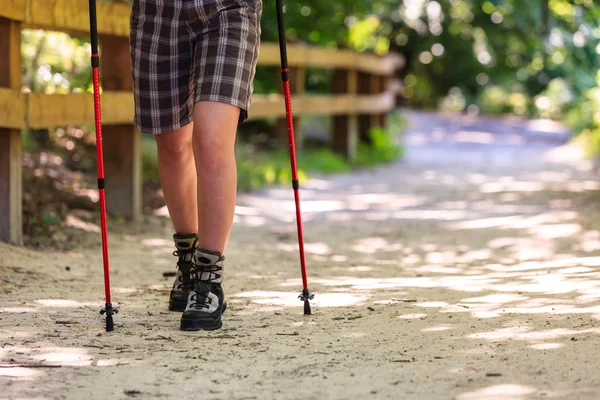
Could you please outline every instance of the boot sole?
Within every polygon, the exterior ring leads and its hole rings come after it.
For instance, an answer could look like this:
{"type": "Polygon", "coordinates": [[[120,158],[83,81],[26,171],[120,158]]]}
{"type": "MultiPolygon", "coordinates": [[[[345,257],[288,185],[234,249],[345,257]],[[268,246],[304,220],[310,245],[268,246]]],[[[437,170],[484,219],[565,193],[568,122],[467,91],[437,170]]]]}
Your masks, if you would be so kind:
{"type": "Polygon", "coordinates": [[[219,330],[222,326],[222,321],[223,320],[219,319],[210,324],[202,323],[198,321],[194,320],[187,320],[181,319],[180,330],[185,331],[210,331],[219,330]]]}
{"type": "MultiPolygon", "coordinates": [[[[210,331],[219,330],[222,326],[222,321],[220,317],[212,323],[206,323],[206,321],[190,320],[182,318],[180,324],[180,330],[185,331],[199,331],[203,330],[206,331],[210,331]]],[[[227,303],[224,301],[222,314],[226,312],[227,307],[227,303]]]]}

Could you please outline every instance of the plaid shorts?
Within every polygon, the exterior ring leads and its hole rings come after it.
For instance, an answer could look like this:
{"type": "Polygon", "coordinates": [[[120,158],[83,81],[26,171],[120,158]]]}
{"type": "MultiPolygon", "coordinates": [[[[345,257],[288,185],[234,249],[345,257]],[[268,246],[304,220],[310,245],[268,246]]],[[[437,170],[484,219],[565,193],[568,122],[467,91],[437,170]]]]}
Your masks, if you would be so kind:
{"type": "Polygon", "coordinates": [[[135,123],[140,132],[156,134],[173,131],[191,122],[194,117],[194,104],[199,101],[212,101],[230,104],[240,108],[239,124],[247,119],[252,92],[260,41],[260,19],[262,11],[262,0],[134,0],[130,21],[130,47],[134,88],[135,112],[135,123]]]}

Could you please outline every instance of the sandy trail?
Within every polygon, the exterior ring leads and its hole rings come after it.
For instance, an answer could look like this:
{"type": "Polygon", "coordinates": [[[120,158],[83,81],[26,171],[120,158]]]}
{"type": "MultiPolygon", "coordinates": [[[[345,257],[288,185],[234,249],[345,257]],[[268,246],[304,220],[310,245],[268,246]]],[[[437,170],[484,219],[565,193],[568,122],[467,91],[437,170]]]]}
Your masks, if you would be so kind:
{"type": "Polygon", "coordinates": [[[0,243],[0,398],[61,399],[193,398],[214,399],[453,399],[460,400],[599,399],[600,317],[600,231],[600,212],[594,204],[600,185],[572,147],[564,145],[567,137],[551,124],[461,118],[409,113],[412,125],[405,138],[409,150],[406,161],[378,169],[304,183],[302,190],[310,283],[316,294],[311,317],[302,316],[299,272],[291,189],[279,188],[241,196],[227,256],[225,289],[230,305],[221,331],[210,333],[185,333],[178,330],[178,315],[165,310],[171,279],[162,277],[164,271],[174,271],[169,223],[165,218],[148,217],[139,225],[111,226],[110,247],[114,301],[121,311],[116,317],[116,332],[106,334],[99,314],[103,291],[98,234],[80,231],[81,244],[73,252],[34,251],[0,243]]]}

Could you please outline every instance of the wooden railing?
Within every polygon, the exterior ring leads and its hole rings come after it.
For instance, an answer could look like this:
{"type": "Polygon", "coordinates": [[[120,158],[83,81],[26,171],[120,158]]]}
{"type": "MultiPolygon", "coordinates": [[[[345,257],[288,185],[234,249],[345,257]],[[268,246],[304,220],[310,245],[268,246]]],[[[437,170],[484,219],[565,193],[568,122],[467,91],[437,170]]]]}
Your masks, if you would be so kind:
{"type": "MultiPolygon", "coordinates": [[[[22,208],[21,165],[21,130],[29,128],[48,128],[58,126],[94,123],[92,94],[61,94],[21,93],[21,58],[20,49],[22,29],[33,28],[83,35],[89,32],[88,2],[84,0],[1,0],[0,9],[0,240],[21,243],[22,208]]],[[[293,107],[296,125],[302,115],[327,115],[333,118],[331,143],[334,149],[350,158],[354,157],[358,140],[366,137],[372,127],[385,125],[386,114],[394,108],[397,89],[393,76],[402,65],[402,58],[395,54],[381,57],[344,50],[318,48],[301,45],[289,45],[288,50],[293,107]],[[304,88],[306,67],[334,69],[330,95],[306,95],[304,88]]],[[[128,40],[130,8],[126,5],[98,2],[98,27],[101,51],[102,116],[106,163],[107,191],[112,192],[107,197],[109,211],[136,219],[141,213],[141,136],[133,126],[133,88],[128,40]]],[[[285,130],[283,99],[282,94],[266,95],[254,94],[249,119],[279,118],[278,130],[283,138],[285,130]]],[[[276,43],[261,43],[258,67],[279,67],[279,51],[276,43]]]]}

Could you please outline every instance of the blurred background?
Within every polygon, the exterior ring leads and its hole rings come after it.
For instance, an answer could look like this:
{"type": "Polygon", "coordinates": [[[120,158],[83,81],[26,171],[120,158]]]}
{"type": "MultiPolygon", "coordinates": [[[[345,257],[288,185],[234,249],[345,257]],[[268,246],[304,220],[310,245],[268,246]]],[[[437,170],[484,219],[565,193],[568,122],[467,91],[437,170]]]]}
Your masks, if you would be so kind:
{"type": "MultiPolygon", "coordinates": [[[[400,84],[397,97],[398,109],[392,112],[385,127],[372,131],[370,146],[359,145],[356,159],[350,160],[330,150],[331,120],[325,117],[304,117],[301,128],[304,144],[300,156],[301,177],[350,171],[392,161],[406,156],[402,135],[407,126],[406,110],[428,110],[472,116],[504,116],[520,119],[551,119],[565,124],[590,158],[600,151],[600,5],[589,0],[342,0],[300,0],[286,2],[287,41],[327,48],[339,48],[380,55],[398,53],[405,63],[397,73],[400,84]]],[[[83,219],[94,219],[95,145],[92,126],[65,126],[51,129],[28,130],[23,132],[24,158],[24,231],[27,244],[38,247],[47,241],[61,242],[58,231],[68,215],[74,213],[83,219]]],[[[61,93],[92,92],[88,38],[41,30],[27,29],[22,32],[22,84],[24,92],[61,93]]],[[[287,151],[276,138],[276,119],[267,119],[247,122],[240,126],[239,145],[239,190],[251,190],[290,181],[287,151]]],[[[164,205],[158,179],[154,141],[146,135],[143,142],[144,213],[151,213],[164,205]]],[[[332,69],[307,68],[305,76],[306,93],[318,94],[331,92],[332,69]]],[[[274,68],[258,67],[254,93],[261,94],[277,93],[279,75],[274,68]]],[[[277,42],[275,8],[265,2],[262,21],[262,42],[277,42]]]]}

